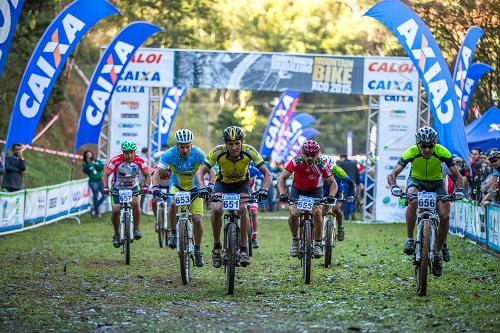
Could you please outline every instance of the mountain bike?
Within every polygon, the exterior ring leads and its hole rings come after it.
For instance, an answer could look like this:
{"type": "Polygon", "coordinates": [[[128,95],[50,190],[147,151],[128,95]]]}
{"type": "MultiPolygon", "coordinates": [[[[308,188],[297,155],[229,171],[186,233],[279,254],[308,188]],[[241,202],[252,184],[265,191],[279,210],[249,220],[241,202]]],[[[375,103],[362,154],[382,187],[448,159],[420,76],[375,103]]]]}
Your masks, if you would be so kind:
{"type": "Polygon", "coordinates": [[[311,266],[313,255],[313,225],[314,227],[312,212],[313,208],[319,204],[326,203],[326,199],[318,199],[306,196],[300,196],[295,200],[289,200],[289,204],[296,204],[297,208],[300,212],[299,237],[298,252],[298,256],[301,261],[302,273],[305,284],[310,284],[311,276],[311,266]]]}
{"type": "Polygon", "coordinates": [[[239,264],[240,242],[241,238],[239,209],[240,207],[240,201],[246,199],[250,199],[254,196],[246,195],[240,196],[240,194],[232,193],[228,193],[220,195],[215,194],[210,197],[210,201],[215,202],[222,202],[222,207],[225,212],[223,216],[224,222],[224,239],[222,253],[222,263],[224,267],[226,275],[226,289],[228,294],[233,295],[234,293],[234,288],[236,268],[239,264]]]}
{"type": "Polygon", "coordinates": [[[256,213],[251,210],[250,208],[250,204],[258,202],[256,201],[258,200],[254,197],[249,199],[247,203],[248,215],[249,215],[247,229],[248,251],[248,255],[251,257],[253,254],[253,248],[252,239],[254,231],[253,221],[253,217],[256,213]]]}
{"type": "Polygon", "coordinates": [[[427,292],[427,278],[429,270],[432,271],[432,266],[434,258],[433,253],[434,246],[436,241],[439,222],[439,217],[437,211],[437,202],[440,201],[444,202],[453,200],[453,196],[445,195],[438,195],[433,192],[428,192],[422,191],[417,194],[402,194],[401,197],[407,201],[417,199],[417,219],[416,226],[417,232],[415,242],[413,263],[415,266],[415,274],[417,291],[420,296],[425,296],[427,292]]]}
{"type": "MultiPolygon", "coordinates": [[[[155,227],[158,234],[158,239],[159,247],[162,248],[167,246],[167,242],[170,236],[171,231],[168,222],[168,198],[161,197],[157,203],[156,208],[157,210],[155,227]]],[[[167,194],[167,189],[161,189],[162,193],[167,194]]]]}
{"type": "Polygon", "coordinates": [[[198,193],[195,191],[180,191],[175,193],[162,193],[161,196],[166,199],[166,198],[173,197],[178,208],[178,211],[176,215],[176,224],[177,242],[176,247],[179,258],[180,270],[182,282],[186,285],[192,280],[192,263],[194,266],[194,245],[193,226],[191,213],[190,211],[192,202],[198,197],[198,193]]]}
{"type": "Polygon", "coordinates": [[[333,211],[333,206],[338,203],[342,204],[349,200],[342,198],[338,198],[335,203],[330,204],[326,203],[325,205],[326,209],[323,215],[323,228],[322,233],[323,237],[322,239],[324,251],[324,260],[325,258],[324,267],[329,268],[332,262],[332,253],[337,241],[336,231],[336,227],[337,213],[333,211]]]}
{"type": "Polygon", "coordinates": [[[133,221],[132,206],[133,190],[119,190],[118,193],[119,202],[121,206],[120,211],[120,224],[119,229],[120,241],[123,247],[123,252],[121,252],[125,254],[125,261],[126,265],[130,265],[130,246],[134,239],[133,232],[133,221]]]}

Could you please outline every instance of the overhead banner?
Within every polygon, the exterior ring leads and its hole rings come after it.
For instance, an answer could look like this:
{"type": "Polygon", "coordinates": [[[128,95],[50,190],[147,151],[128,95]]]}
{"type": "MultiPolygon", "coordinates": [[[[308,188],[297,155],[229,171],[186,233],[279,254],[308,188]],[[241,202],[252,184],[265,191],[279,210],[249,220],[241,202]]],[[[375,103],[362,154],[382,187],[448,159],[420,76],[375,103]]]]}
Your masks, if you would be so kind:
{"type": "Polygon", "coordinates": [[[134,54],[123,72],[119,84],[123,84],[136,86],[165,87],[173,87],[173,76],[174,72],[173,68],[174,64],[174,52],[165,49],[143,48],[139,48],[134,54]]]}
{"type": "Polygon", "coordinates": [[[4,150],[9,148],[15,143],[31,144],[34,135],[50,93],[67,59],[80,40],[91,27],[103,18],[120,12],[106,0],[89,1],[85,0],[76,0],[69,5],[56,17],[45,31],[35,49],[29,61],[20,84],[8,127],[7,140],[4,150]]]}
{"type": "Polygon", "coordinates": [[[115,92],[112,99],[112,103],[111,114],[109,124],[109,156],[112,157],[121,152],[121,143],[125,140],[131,140],[137,143],[137,151],[140,152],[142,148],[148,147],[149,130],[148,126],[150,122],[149,117],[149,90],[144,87],[136,87],[133,89],[126,86],[121,86],[115,92]]]}
{"type": "Polygon", "coordinates": [[[153,136],[156,140],[152,141],[152,153],[160,151],[163,145],[167,144],[169,134],[177,112],[181,101],[183,97],[187,90],[186,88],[171,87],[171,88],[166,88],[162,98],[161,109],[156,120],[156,124],[153,136]]]}
{"type": "Polygon", "coordinates": [[[24,0],[2,0],[0,3],[0,60],[0,78],[2,75],[5,64],[9,51],[10,47],[23,6],[24,0]]]}
{"type": "Polygon", "coordinates": [[[270,117],[261,143],[260,152],[262,156],[269,156],[274,161],[276,157],[275,148],[278,143],[283,141],[285,131],[288,126],[294,111],[298,103],[298,100],[300,93],[295,91],[287,91],[283,92],[270,117]]]}
{"type": "Polygon", "coordinates": [[[467,74],[470,66],[473,60],[474,55],[477,44],[484,33],[480,27],[476,26],[471,26],[468,30],[465,37],[463,42],[459,50],[456,58],[455,63],[453,74],[453,79],[455,87],[455,92],[458,99],[459,104],[461,107],[462,117],[464,114],[464,110],[462,106],[463,96],[466,84],[467,74]]]}
{"type": "Polygon", "coordinates": [[[419,90],[419,80],[418,73],[410,59],[393,59],[385,57],[366,57],[364,61],[363,94],[368,95],[399,95],[418,96],[419,90]]]}
{"type": "Polygon", "coordinates": [[[103,120],[117,84],[121,77],[124,69],[127,65],[137,49],[148,37],[162,30],[158,27],[150,23],[141,21],[137,21],[130,24],[123,28],[108,46],[95,69],[91,80],[88,86],[81,113],[77,135],[75,142],[75,151],[81,146],[88,143],[97,144],[102,126],[103,120]]]}
{"type": "Polygon", "coordinates": [[[439,141],[453,153],[460,155],[469,163],[469,157],[464,125],[454,88],[453,81],[446,62],[437,44],[425,23],[408,7],[398,0],[382,0],[364,14],[374,18],[382,23],[394,34],[405,49],[416,68],[429,96],[429,104],[434,120],[434,125],[439,135],[439,141]]]}
{"type": "Polygon", "coordinates": [[[24,212],[24,190],[15,192],[9,193],[4,192],[0,193],[0,233],[14,230],[23,228],[24,212]]]}
{"type": "MultiPolygon", "coordinates": [[[[391,195],[391,189],[387,182],[387,175],[395,167],[403,152],[415,143],[414,138],[414,134],[417,130],[418,108],[418,98],[411,96],[386,96],[380,97],[378,119],[378,130],[377,149],[378,153],[376,183],[376,208],[375,212],[376,220],[388,222],[401,221],[405,220],[406,207],[402,206],[399,199],[391,195]]],[[[407,178],[409,174],[409,166],[397,177],[397,182],[400,187],[405,190],[407,178]]]]}
{"type": "Polygon", "coordinates": [[[469,68],[462,93],[461,98],[460,104],[463,117],[464,121],[465,121],[468,115],[469,106],[476,87],[479,81],[484,75],[493,70],[493,69],[490,65],[482,63],[473,63],[469,68]]]}
{"type": "Polygon", "coordinates": [[[278,53],[247,53],[212,51],[201,51],[175,50],[175,86],[211,89],[223,89],[269,91],[275,91],[294,90],[304,92],[320,92],[346,94],[362,94],[363,64],[363,58],[325,55],[298,55],[278,53]]]}

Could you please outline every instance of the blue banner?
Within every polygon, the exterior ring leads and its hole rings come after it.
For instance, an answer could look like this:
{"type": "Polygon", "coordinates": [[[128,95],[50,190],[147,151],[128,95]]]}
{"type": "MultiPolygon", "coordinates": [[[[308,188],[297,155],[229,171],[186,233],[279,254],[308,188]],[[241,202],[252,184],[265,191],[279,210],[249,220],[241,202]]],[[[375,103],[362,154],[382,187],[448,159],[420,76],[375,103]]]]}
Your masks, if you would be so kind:
{"type": "Polygon", "coordinates": [[[106,0],[89,1],[85,0],[76,0],[69,5],[56,17],[45,31],[35,49],[29,61],[20,85],[11,116],[7,136],[7,141],[4,149],[8,148],[15,143],[31,144],[34,135],[50,93],[67,59],[80,40],[91,27],[103,18],[120,12],[106,0]]]}
{"type": "Polygon", "coordinates": [[[24,0],[2,0],[0,3],[0,77],[2,76],[4,67],[10,47],[15,31],[23,6],[24,0]]]}
{"type": "Polygon", "coordinates": [[[75,151],[84,144],[97,144],[101,130],[103,121],[110,101],[122,73],[122,71],[127,65],[137,49],[145,40],[153,34],[162,30],[158,27],[150,23],[141,21],[137,21],[130,24],[123,28],[108,46],[95,69],[91,80],[88,86],[81,112],[78,130],[76,136],[75,151]]]}
{"type": "Polygon", "coordinates": [[[163,145],[167,144],[170,131],[181,101],[183,97],[187,90],[187,88],[182,88],[173,87],[165,89],[165,91],[162,100],[162,107],[156,122],[154,133],[154,138],[157,140],[153,140],[152,147],[152,153],[160,151],[163,145]],[[157,133],[159,128],[159,134],[157,133]]]}
{"type": "Polygon", "coordinates": [[[463,99],[466,87],[466,81],[468,74],[469,68],[473,60],[475,51],[477,44],[484,33],[482,29],[476,26],[471,26],[468,30],[456,58],[453,77],[455,88],[455,92],[457,96],[459,104],[461,108],[461,113],[465,120],[466,111],[464,108],[466,103],[463,103],[463,99]]]}
{"type": "Polygon", "coordinates": [[[468,150],[464,126],[457,97],[455,93],[452,78],[446,62],[437,44],[425,23],[408,7],[398,0],[385,0],[378,3],[366,12],[365,15],[375,18],[386,26],[397,38],[408,54],[417,70],[429,97],[429,104],[434,120],[434,125],[439,135],[439,141],[452,152],[461,156],[468,162],[468,150]]]}
{"type": "Polygon", "coordinates": [[[272,155],[278,142],[283,142],[282,138],[297,104],[300,93],[295,91],[284,91],[282,94],[272,113],[265,131],[261,145],[260,150],[261,155],[266,156],[270,156],[272,160],[272,155]]]}
{"type": "Polygon", "coordinates": [[[286,138],[286,147],[281,151],[280,158],[284,160],[288,157],[290,151],[294,143],[302,133],[304,129],[314,124],[317,120],[312,115],[305,113],[295,113],[293,117],[289,127],[286,133],[285,140],[286,138]]]}
{"type": "Polygon", "coordinates": [[[460,101],[464,122],[468,115],[469,105],[476,87],[479,81],[484,75],[493,70],[493,69],[490,65],[482,63],[473,63],[468,69],[462,96],[460,101]]]}
{"type": "Polygon", "coordinates": [[[307,140],[311,139],[320,134],[316,129],[309,127],[308,128],[300,129],[297,134],[289,144],[290,144],[290,148],[287,155],[283,160],[288,161],[296,155],[300,153],[302,146],[303,143],[307,140]]]}

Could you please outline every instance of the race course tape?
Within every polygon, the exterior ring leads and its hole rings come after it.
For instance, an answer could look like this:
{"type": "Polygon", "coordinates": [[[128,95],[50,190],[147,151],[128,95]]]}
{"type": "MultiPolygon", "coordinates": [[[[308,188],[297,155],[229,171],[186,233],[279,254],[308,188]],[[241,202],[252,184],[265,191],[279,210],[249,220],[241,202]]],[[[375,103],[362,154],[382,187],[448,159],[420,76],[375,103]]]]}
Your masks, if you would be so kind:
{"type": "MultiPolygon", "coordinates": [[[[23,145],[23,148],[43,153],[48,154],[56,155],[64,157],[79,159],[83,159],[82,155],[75,154],[59,151],[54,150],[45,148],[37,147],[29,145],[23,145]]],[[[4,144],[7,142],[4,140],[0,140],[0,143],[4,144]]]]}

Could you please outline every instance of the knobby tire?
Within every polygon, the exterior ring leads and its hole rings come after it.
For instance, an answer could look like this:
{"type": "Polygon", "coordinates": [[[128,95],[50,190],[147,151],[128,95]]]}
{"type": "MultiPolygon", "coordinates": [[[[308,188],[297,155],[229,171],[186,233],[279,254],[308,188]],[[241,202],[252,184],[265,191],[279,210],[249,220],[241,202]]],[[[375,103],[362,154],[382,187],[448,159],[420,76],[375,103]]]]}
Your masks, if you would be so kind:
{"type": "Polygon", "coordinates": [[[159,247],[162,248],[166,245],[166,232],[163,219],[164,217],[164,210],[162,209],[158,209],[161,205],[157,204],[157,226],[159,247]]]}
{"type": "Polygon", "coordinates": [[[124,226],[124,242],[123,247],[124,245],[125,261],[126,265],[130,265],[130,247],[131,243],[130,234],[131,234],[130,229],[130,223],[131,225],[130,216],[130,212],[125,212],[124,215],[124,222],[123,220],[124,226]]]}
{"type": "Polygon", "coordinates": [[[227,292],[230,296],[234,294],[235,274],[237,262],[237,254],[239,243],[238,245],[237,225],[234,223],[230,223],[227,227],[227,238],[228,242],[227,251],[226,281],[227,292]]]}
{"type": "Polygon", "coordinates": [[[303,243],[304,249],[302,259],[302,266],[304,282],[306,284],[310,284],[311,276],[311,271],[312,249],[312,229],[310,220],[305,220],[303,224],[304,231],[303,232],[303,243]]]}
{"type": "Polygon", "coordinates": [[[422,221],[422,228],[421,253],[420,264],[416,267],[417,277],[417,291],[420,296],[426,296],[427,288],[427,279],[429,268],[429,260],[430,242],[431,228],[431,224],[430,220],[426,219],[422,221]]]}
{"type": "Polygon", "coordinates": [[[331,265],[332,259],[333,237],[333,223],[335,223],[331,220],[327,220],[329,221],[326,221],[325,234],[325,240],[324,244],[325,248],[325,260],[324,267],[328,269],[331,265]]]}
{"type": "Polygon", "coordinates": [[[190,259],[190,254],[188,251],[188,238],[187,225],[187,221],[181,221],[177,232],[178,232],[179,251],[178,255],[179,255],[180,268],[182,283],[185,285],[189,283],[191,275],[190,268],[191,270],[190,259]]]}

